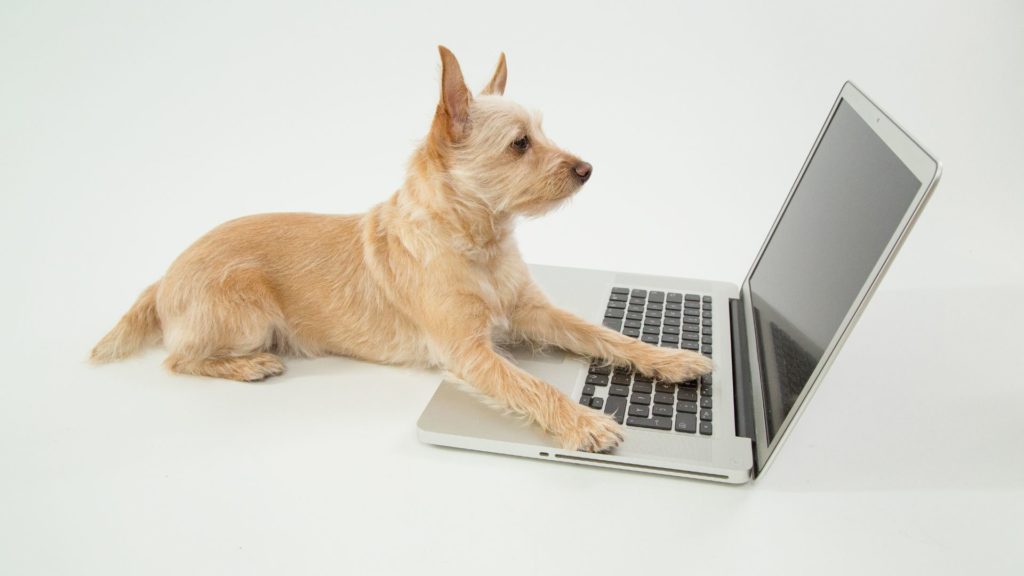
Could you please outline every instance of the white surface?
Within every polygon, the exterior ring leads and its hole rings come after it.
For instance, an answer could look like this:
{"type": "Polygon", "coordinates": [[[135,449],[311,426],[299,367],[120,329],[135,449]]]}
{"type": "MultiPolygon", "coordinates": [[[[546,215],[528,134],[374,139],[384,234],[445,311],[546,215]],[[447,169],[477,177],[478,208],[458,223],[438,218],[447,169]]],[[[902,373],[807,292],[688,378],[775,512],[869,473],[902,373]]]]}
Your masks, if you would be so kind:
{"type": "Polygon", "coordinates": [[[744,7],[550,3],[359,5],[294,2],[97,3],[6,0],[0,7],[0,221],[3,381],[0,385],[0,574],[205,574],[427,572],[499,574],[637,572],[652,552],[669,573],[1021,573],[1024,569],[1024,474],[1020,336],[1024,282],[1020,158],[1024,157],[1024,5],[1018,2],[761,4],[744,7]],[[520,227],[521,249],[532,262],[741,280],[843,80],[853,79],[945,163],[943,182],[812,405],[766,478],[740,488],[432,448],[416,443],[413,423],[432,392],[436,374],[329,359],[291,362],[288,375],[259,386],[171,376],[160,370],[161,352],[100,369],[83,364],[89,348],[185,245],[230,216],[272,210],[361,211],[400,185],[406,155],[426,132],[437,94],[439,41],[455,50],[472,85],[483,85],[501,49],[509,54],[509,96],[544,110],[548,134],[595,165],[595,176],[568,208],[520,227]],[[714,238],[728,220],[736,225],[722,244],[678,253],[691,240],[714,238]]]}

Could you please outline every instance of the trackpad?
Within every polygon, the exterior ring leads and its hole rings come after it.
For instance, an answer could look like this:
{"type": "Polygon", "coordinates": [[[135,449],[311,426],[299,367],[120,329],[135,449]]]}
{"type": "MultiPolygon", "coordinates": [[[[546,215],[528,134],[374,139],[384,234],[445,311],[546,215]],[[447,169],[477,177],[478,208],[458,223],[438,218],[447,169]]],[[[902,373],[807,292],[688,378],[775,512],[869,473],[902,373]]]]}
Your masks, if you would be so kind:
{"type": "Polygon", "coordinates": [[[521,345],[509,349],[513,362],[519,367],[540,379],[554,386],[567,395],[571,395],[575,385],[588,364],[582,358],[568,354],[556,348],[535,349],[525,345],[521,345]]]}

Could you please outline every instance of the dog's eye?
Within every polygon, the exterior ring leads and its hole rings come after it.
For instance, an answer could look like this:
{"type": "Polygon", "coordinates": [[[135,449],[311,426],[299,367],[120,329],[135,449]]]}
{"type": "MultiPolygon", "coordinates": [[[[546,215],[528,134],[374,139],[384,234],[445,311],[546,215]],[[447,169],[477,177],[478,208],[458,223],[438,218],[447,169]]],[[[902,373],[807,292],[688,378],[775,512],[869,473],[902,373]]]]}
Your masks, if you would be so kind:
{"type": "Polygon", "coordinates": [[[520,138],[513,141],[512,146],[516,151],[520,152],[524,152],[530,147],[530,142],[528,136],[525,135],[520,138]]]}

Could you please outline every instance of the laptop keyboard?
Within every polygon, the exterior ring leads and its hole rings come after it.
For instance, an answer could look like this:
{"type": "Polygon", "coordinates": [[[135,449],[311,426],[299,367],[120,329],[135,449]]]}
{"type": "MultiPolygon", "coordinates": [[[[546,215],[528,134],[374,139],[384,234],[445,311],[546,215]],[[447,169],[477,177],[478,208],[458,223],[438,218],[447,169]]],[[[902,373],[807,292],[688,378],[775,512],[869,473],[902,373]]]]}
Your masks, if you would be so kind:
{"type": "MultiPolygon", "coordinates": [[[[581,404],[603,411],[628,426],[693,434],[711,435],[713,431],[713,373],[687,382],[661,382],[635,372],[626,367],[602,366],[595,362],[590,367],[580,400],[581,404]]],[[[607,327],[652,345],[696,351],[712,357],[712,297],[705,295],[652,291],[614,287],[611,292],[603,323],[607,327]]]]}

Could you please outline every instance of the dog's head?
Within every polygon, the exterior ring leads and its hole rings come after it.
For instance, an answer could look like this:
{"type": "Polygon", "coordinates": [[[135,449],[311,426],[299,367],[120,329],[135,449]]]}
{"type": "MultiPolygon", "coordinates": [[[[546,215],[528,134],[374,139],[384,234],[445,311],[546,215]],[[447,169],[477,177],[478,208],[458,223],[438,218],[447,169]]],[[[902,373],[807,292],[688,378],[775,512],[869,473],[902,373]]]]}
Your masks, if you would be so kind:
{"type": "Polygon", "coordinates": [[[536,215],[546,212],[577,191],[590,178],[592,166],[558,147],[542,133],[540,117],[503,97],[507,76],[506,60],[502,53],[492,79],[475,98],[466,87],[458,61],[447,48],[439,46],[442,63],[441,95],[426,146],[428,154],[443,165],[448,183],[457,194],[474,196],[496,213],[536,215]]]}

